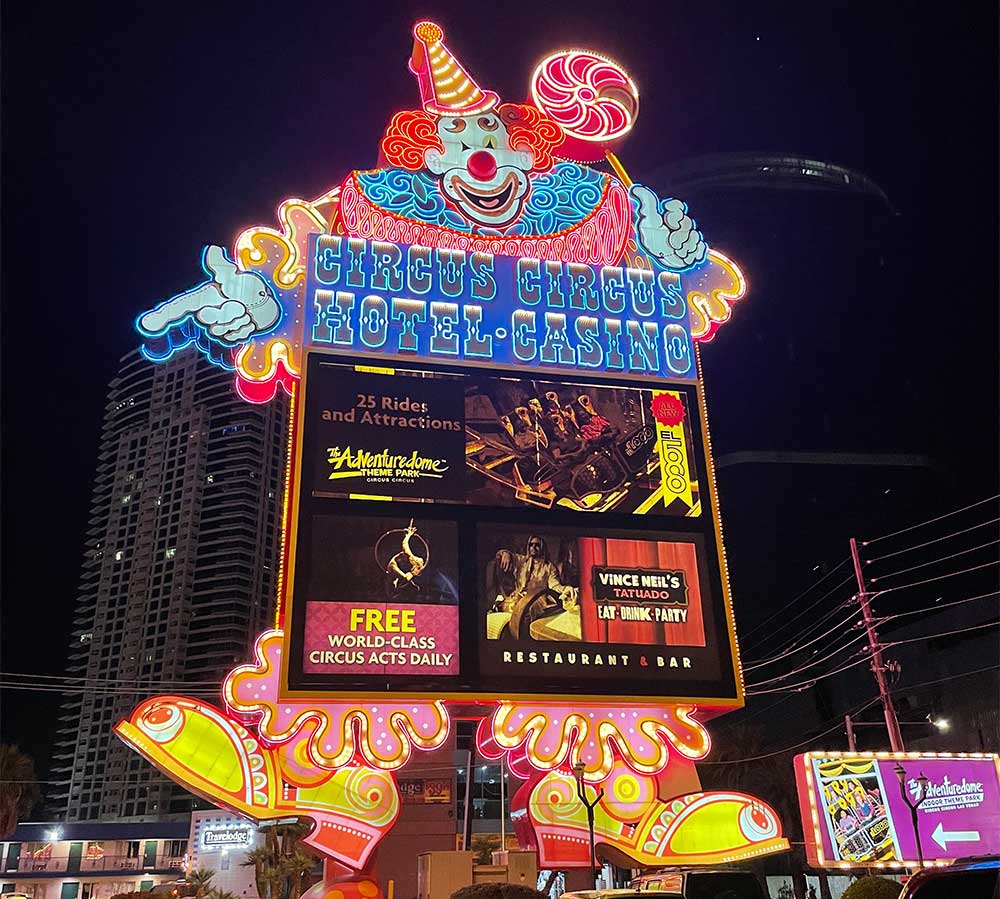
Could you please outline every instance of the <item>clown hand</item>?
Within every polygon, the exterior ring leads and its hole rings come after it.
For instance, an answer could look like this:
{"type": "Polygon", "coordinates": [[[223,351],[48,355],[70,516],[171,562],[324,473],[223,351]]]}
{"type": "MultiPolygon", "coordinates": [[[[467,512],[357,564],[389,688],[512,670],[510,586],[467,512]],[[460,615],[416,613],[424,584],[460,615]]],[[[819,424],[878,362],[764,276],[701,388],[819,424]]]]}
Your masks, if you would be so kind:
{"type": "Polygon", "coordinates": [[[148,336],[161,336],[171,328],[191,319],[203,328],[211,338],[224,344],[234,346],[247,342],[251,337],[271,330],[281,318],[281,308],[271,289],[261,276],[254,273],[240,271],[220,246],[209,246],[203,255],[202,266],[212,279],[159,305],[139,318],[138,329],[148,336]]]}
{"type": "Polygon", "coordinates": [[[694,220],[688,215],[686,204],[677,199],[659,200],[653,190],[635,183],[629,190],[637,213],[636,228],[639,246],[668,270],[684,271],[704,261],[707,257],[708,247],[694,220]]]}

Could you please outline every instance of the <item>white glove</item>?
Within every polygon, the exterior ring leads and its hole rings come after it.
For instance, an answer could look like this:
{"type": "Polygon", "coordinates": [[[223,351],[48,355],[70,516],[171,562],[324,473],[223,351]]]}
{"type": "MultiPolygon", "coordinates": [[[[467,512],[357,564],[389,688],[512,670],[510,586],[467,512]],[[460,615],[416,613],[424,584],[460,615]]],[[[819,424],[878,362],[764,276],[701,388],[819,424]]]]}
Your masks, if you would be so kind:
{"type": "Polygon", "coordinates": [[[636,227],[639,244],[644,251],[655,258],[667,269],[681,271],[688,269],[705,260],[708,252],[708,247],[694,220],[687,214],[687,205],[680,200],[671,199],[661,202],[653,191],[642,185],[634,184],[630,189],[630,194],[638,208],[636,227]]]}
{"type": "Polygon", "coordinates": [[[158,336],[189,318],[193,318],[214,340],[231,345],[246,343],[253,335],[264,333],[272,329],[281,317],[281,308],[269,285],[256,273],[240,271],[221,246],[209,246],[205,251],[202,262],[204,269],[213,279],[162,303],[139,318],[138,328],[148,336],[158,336]]]}

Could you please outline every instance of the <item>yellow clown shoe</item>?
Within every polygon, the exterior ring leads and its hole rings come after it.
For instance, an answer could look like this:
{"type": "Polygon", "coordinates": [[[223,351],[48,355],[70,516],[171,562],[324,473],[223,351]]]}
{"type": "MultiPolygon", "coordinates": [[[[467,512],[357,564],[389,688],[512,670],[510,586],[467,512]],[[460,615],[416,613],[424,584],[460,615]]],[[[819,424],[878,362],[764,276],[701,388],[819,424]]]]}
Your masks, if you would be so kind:
{"type": "MultiPolygon", "coordinates": [[[[665,801],[658,798],[656,777],[636,773],[619,761],[601,787],[605,792],[594,810],[595,838],[598,854],[623,866],[686,865],[722,864],[789,849],[776,812],[761,800],[745,794],[727,791],[693,792],[665,801]]],[[[537,849],[540,868],[589,866],[589,833],[586,808],[578,797],[576,781],[569,772],[557,771],[547,774],[533,786],[525,785],[514,796],[511,812],[521,843],[537,849]]]]}
{"type": "Polygon", "coordinates": [[[310,732],[304,731],[293,741],[276,748],[264,746],[251,732],[215,707],[193,699],[163,695],[144,702],[113,729],[120,738],[176,782],[209,801],[257,822],[293,817],[310,819],[315,826],[302,842],[357,871],[364,868],[374,848],[399,816],[399,793],[390,773],[359,765],[349,765],[333,770],[319,768],[309,761],[306,748],[310,732]]]}

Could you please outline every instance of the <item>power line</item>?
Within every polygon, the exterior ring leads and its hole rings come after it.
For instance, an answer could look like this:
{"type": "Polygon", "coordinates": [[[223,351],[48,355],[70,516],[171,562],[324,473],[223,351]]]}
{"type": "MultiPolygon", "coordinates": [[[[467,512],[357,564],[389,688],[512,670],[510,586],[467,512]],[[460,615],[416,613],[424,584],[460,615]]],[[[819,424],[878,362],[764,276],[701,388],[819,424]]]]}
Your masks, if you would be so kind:
{"type": "Polygon", "coordinates": [[[889,574],[868,578],[872,584],[890,577],[893,577],[956,558],[960,556],[980,550],[1000,543],[1000,538],[974,547],[962,550],[952,554],[919,564],[889,574]]]}
{"type": "Polygon", "coordinates": [[[747,691],[746,696],[761,695],[790,691],[799,692],[812,686],[819,681],[835,675],[870,660],[871,656],[864,650],[862,650],[865,654],[861,657],[832,671],[821,674],[796,684],[788,685],[781,687],[764,690],[747,691]]]}
{"type": "Polygon", "coordinates": [[[790,693],[782,696],[775,701],[768,705],[758,709],[752,714],[737,718],[735,715],[731,715],[716,729],[715,738],[717,739],[720,734],[729,728],[736,727],[744,723],[751,721],[781,705],[794,697],[795,693],[790,693]]]}
{"type": "MultiPolygon", "coordinates": [[[[786,628],[804,615],[807,614],[827,599],[827,598],[850,582],[853,576],[849,576],[829,590],[816,600],[777,626],[770,635],[772,637],[786,628]]],[[[792,603],[787,603],[777,614],[781,614],[792,603]]],[[[800,594],[800,597],[805,595],[810,591],[806,591],[806,593],[800,594]]],[[[754,629],[759,630],[760,626],[754,629]]],[[[771,616],[772,620],[776,616],[771,616]]]]}
{"type": "Polygon", "coordinates": [[[948,676],[912,685],[904,685],[900,687],[901,690],[906,691],[919,689],[924,687],[931,686],[965,677],[990,671],[1000,671],[1000,666],[994,665],[955,675],[948,676]]]}
{"type": "Polygon", "coordinates": [[[883,617],[879,619],[880,623],[888,622],[900,618],[910,616],[916,614],[931,613],[946,608],[965,604],[983,599],[1000,595],[1000,591],[993,592],[979,595],[939,605],[892,614],[883,617]]]}
{"type": "MultiPolygon", "coordinates": [[[[755,670],[776,661],[786,658],[788,654],[801,651],[845,626],[852,619],[859,613],[852,611],[847,618],[805,643],[799,645],[795,639],[778,654],[750,665],[743,666],[744,672],[755,670]]],[[[840,611],[844,605],[849,604],[852,600],[847,600],[833,611],[840,611]]],[[[809,631],[804,631],[801,636],[806,636],[809,631]]],[[[830,617],[831,613],[822,620],[830,617]]]]}
{"type": "Polygon", "coordinates": [[[926,547],[973,531],[988,525],[1000,522],[1000,517],[998,517],[959,531],[896,551],[866,560],[866,565],[870,564],[926,547]]]}
{"type": "Polygon", "coordinates": [[[813,660],[784,674],[776,676],[760,681],[747,684],[747,688],[753,688],[788,679],[804,671],[822,664],[826,664],[831,661],[831,657],[837,653],[842,651],[858,641],[867,637],[867,633],[860,633],[844,644],[831,650],[827,655],[819,659],[813,660]]]}
{"type": "MultiPolygon", "coordinates": [[[[826,730],[796,744],[771,752],[746,758],[733,760],[725,760],[713,762],[698,762],[697,765],[714,765],[719,766],[723,765],[740,764],[756,761],[784,754],[807,745],[843,726],[843,716],[836,723],[826,730]]],[[[877,696],[846,714],[853,716],[859,714],[880,700],[877,696]]]]}
{"type": "MultiPolygon", "coordinates": [[[[936,638],[949,636],[990,628],[994,628],[1000,626],[1000,621],[995,621],[978,625],[935,634],[932,636],[936,638]]],[[[883,648],[888,648],[915,642],[924,642],[930,639],[926,636],[912,638],[891,642],[887,644],[883,644],[883,648]]]]}
{"type": "Polygon", "coordinates": [[[964,507],[901,529],[872,539],[867,541],[862,541],[860,545],[868,546],[917,529],[925,526],[945,519],[977,507],[986,503],[1000,499],[1000,494],[998,494],[976,502],[964,507]]]}
{"type": "Polygon", "coordinates": [[[898,586],[881,589],[872,593],[871,596],[874,598],[887,593],[906,589],[964,574],[979,570],[996,565],[1000,565],[1000,559],[958,571],[898,586]]]}
{"type": "Polygon", "coordinates": [[[9,677],[62,682],[89,683],[97,682],[115,685],[121,684],[140,685],[148,683],[156,685],[177,686],[189,686],[221,684],[221,677],[219,681],[205,680],[193,681],[173,680],[157,680],[142,678],[125,678],[90,676],[75,676],[40,674],[25,672],[0,671],[0,677],[9,677]]]}
{"type": "MultiPolygon", "coordinates": [[[[120,688],[106,687],[99,687],[46,685],[9,681],[0,681],[0,690],[23,690],[44,693],[52,693],[62,695],[88,695],[102,697],[121,695],[149,697],[153,695],[164,691],[156,687],[147,688],[125,687],[120,688]]],[[[221,685],[216,689],[211,691],[203,689],[195,690],[175,690],[185,695],[200,698],[220,697],[221,693],[221,685]]]]}
{"type": "Polygon", "coordinates": [[[847,558],[842,561],[837,565],[825,574],[817,581],[784,605],[778,610],[744,635],[745,640],[758,631],[772,620],[777,617],[787,608],[813,591],[837,570],[847,563],[851,559],[847,558]]]}
{"type": "MultiPolygon", "coordinates": [[[[843,600],[811,624],[805,625],[802,631],[793,636],[776,652],[776,656],[781,656],[798,647],[800,641],[808,637],[820,628],[834,616],[838,614],[856,599],[853,595],[843,600]]],[[[830,590],[822,599],[826,599],[834,591],[830,590]]],[[[837,586],[842,587],[846,581],[837,586]]]]}

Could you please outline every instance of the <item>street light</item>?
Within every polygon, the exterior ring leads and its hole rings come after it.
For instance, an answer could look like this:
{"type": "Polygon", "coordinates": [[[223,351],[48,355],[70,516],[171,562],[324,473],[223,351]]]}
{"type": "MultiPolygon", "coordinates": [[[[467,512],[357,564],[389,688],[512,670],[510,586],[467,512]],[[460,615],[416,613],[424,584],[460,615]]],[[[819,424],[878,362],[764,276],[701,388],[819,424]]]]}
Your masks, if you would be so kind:
{"type": "Polygon", "coordinates": [[[923,868],[924,862],[918,823],[917,810],[927,798],[926,793],[929,779],[921,772],[917,779],[917,791],[915,797],[915,802],[911,800],[909,793],[906,787],[907,775],[901,763],[897,762],[894,771],[899,782],[901,796],[911,811],[912,825],[917,849],[919,866],[923,868]]]}
{"type": "Polygon", "coordinates": [[[604,796],[603,788],[599,789],[593,801],[587,799],[586,786],[583,778],[585,766],[582,760],[573,765],[572,773],[576,781],[578,797],[586,807],[587,813],[590,843],[590,859],[592,871],[592,882],[595,889],[597,889],[597,863],[595,849],[594,822],[594,808],[604,796]]]}

